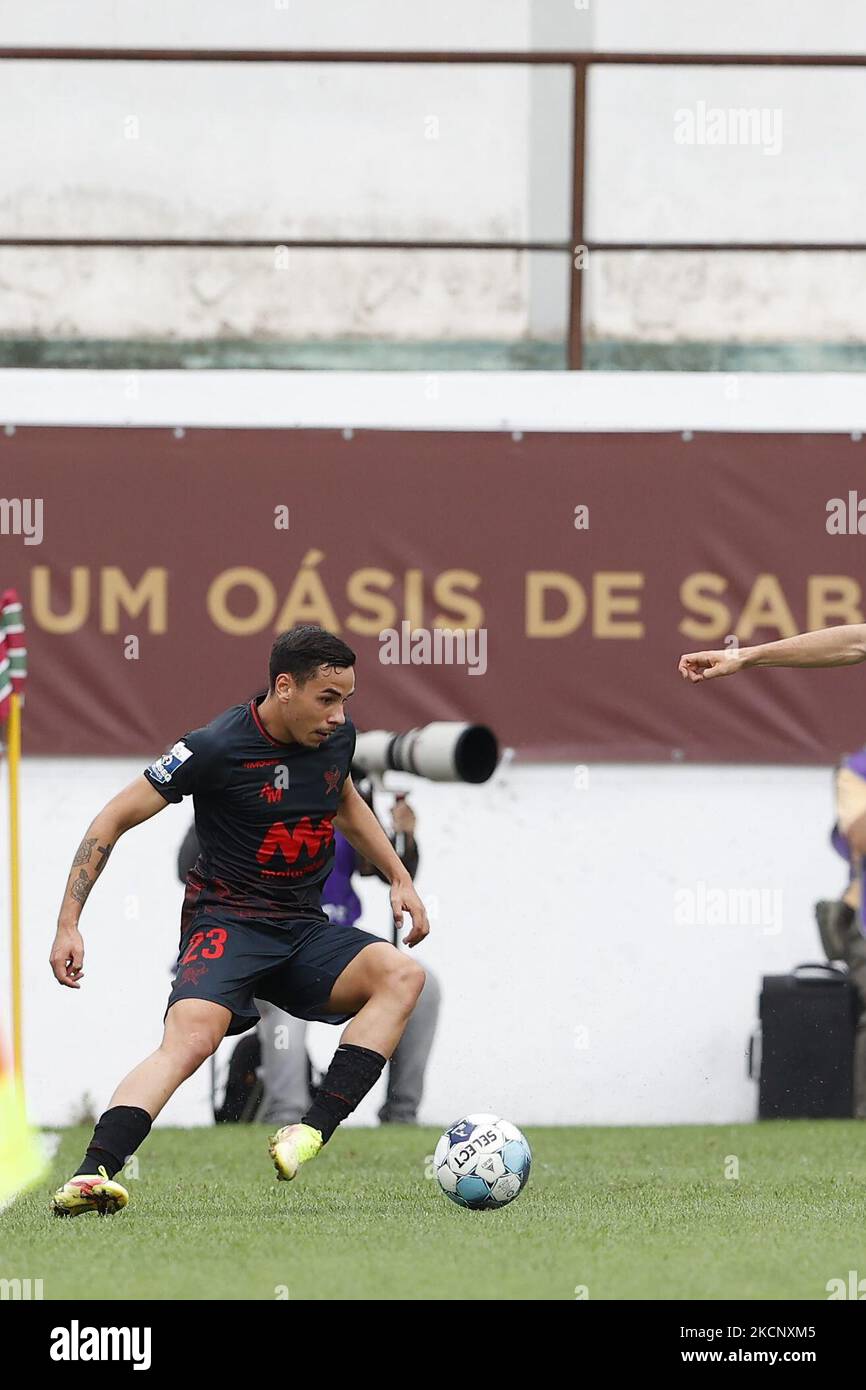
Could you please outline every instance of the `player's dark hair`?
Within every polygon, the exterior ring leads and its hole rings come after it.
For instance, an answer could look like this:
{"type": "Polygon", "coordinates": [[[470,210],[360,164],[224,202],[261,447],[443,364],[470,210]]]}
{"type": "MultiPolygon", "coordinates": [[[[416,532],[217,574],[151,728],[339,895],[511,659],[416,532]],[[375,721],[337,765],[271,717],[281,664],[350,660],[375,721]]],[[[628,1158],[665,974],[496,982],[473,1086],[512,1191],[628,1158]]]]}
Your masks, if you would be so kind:
{"type": "Polygon", "coordinates": [[[277,636],[271,650],[269,664],[270,689],[274,688],[277,675],[285,673],[291,675],[299,686],[305,685],[321,666],[343,669],[353,666],[357,657],[352,649],[337,636],[316,625],[310,624],[299,624],[277,636]]]}

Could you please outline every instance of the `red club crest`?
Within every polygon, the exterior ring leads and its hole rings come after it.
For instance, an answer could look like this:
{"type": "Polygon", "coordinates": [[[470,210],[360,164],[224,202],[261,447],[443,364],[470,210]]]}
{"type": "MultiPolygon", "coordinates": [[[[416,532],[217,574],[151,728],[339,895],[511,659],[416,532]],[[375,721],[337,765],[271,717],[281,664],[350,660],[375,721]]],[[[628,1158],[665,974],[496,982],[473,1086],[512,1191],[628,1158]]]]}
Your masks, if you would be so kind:
{"type": "Polygon", "coordinates": [[[179,984],[189,984],[196,985],[208,968],[206,965],[192,965],[185,968],[179,980],[179,984]]]}

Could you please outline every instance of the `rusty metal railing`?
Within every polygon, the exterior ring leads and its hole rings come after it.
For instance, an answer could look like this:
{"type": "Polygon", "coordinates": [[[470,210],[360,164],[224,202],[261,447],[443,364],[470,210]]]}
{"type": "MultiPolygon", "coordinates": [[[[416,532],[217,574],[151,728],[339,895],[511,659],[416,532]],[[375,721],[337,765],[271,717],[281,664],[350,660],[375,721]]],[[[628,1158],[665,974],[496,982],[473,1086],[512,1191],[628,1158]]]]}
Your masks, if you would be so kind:
{"type": "Polygon", "coordinates": [[[583,356],[582,273],[576,253],[578,248],[602,252],[787,252],[866,251],[866,242],[618,242],[585,240],[584,221],[587,134],[586,101],[588,69],[593,66],[656,66],[865,67],[866,55],[809,54],[651,53],[544,51],[356,51],[51,47],[2,47],[0,61],[28,60],[109,62],[128,61],[214,63],[411,64],[565,66],[573,70],[571,235],[569,241],[400,240],[374,239],[311,239],[280,236],[257,238],[206,238],[0,237],[0,247],[42,247],[165,249],[271,249],[281,245],[298,249],[426,250],[552,252],[570,256],[570,294],[567,343],[568,368],[580,369],[583,356]]]}

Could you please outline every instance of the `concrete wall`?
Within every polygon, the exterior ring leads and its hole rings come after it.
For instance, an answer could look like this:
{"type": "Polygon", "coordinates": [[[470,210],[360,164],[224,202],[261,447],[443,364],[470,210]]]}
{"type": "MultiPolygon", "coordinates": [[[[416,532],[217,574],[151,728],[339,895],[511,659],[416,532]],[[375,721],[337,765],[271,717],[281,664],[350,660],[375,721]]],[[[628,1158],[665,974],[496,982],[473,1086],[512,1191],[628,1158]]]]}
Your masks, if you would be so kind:
{"type": "MultiPolygon", "coordinates": [[[[0,235],[156,235],[376,237],[557,239],[569,237],[571,76],[567,70],[364,67],[25,63],[1,65],[0,119],[5,151],[0,203],[0,235]]],[[[0,335],[7,337],[517,339],[564,336],[568,258],[551,255],[290,252],[111,252],[2,250],[0,254],[0,335]]],[[[608,239],[854,239],[864,219],[859,136],[866,118],[866,80],[860,71],[596,68],[590,83],[588,236],[608,239]],[[708,113],[755,109],[766,128],[745,143],[678,143],[684,111],[705,124],[708,113]]],[[[6,43],[400,48],[569,48],[864,52],[866,19],[859,0],[813,4],[647,5],[631,0],[582,6],[513,0],[418,8],[377,0],[352,5],[276,4],[241,10],[227,0],[154,9],[103,3],[74,14],[60,3],[21,5],[0,3],[0,33],[6,43]]],[[[863,341],[863,257],[598,256],[588,265],[587,333],[598,338],[863,341]]]]}

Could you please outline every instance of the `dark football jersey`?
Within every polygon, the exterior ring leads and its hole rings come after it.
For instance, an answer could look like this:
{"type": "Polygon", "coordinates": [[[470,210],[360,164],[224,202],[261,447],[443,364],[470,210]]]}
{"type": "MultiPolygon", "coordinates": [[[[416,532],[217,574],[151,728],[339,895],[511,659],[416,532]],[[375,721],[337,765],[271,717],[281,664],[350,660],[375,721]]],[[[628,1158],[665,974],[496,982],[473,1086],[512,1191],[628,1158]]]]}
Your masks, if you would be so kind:
{"type": "Polygon", "coordinates": [[[189,880],[197,874],[208,900],[219,899],[226,910],[244,917],[260,916],[276,922],[282,918],[317,917],[328,920],[320,904],[321,889],[332,868],[335,847],[333,821],[354,754],[356,731],[350,718],[317,747],[277,741],[266,731],[257,712],[262,697],[228,709],[207,725],[184,735],[170,750],[143,772],[153,787],[170,802],[180,802],[184,796],[192,794],[201,853],[189,880]]]}

